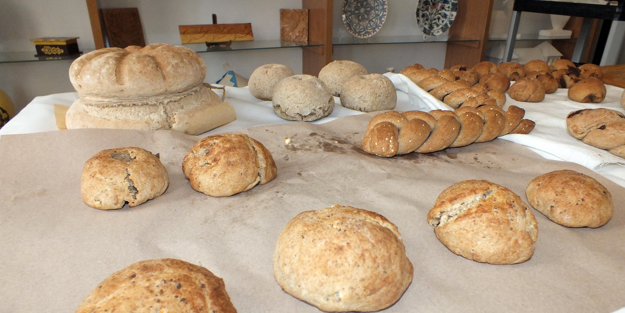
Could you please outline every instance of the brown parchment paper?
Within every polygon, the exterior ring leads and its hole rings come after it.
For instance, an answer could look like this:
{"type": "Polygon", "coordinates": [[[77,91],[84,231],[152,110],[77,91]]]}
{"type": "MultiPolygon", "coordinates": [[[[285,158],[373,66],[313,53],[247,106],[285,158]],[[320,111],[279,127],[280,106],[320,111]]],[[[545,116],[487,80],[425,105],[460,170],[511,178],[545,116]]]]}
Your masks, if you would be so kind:
{"type": "Polygon", "coordinates": [[[371,114],[344,118],[322,125],[295,123],[241,130],[262,142],[272,153],[279,169],[277,179],[232,197],[213,198],[192,190],[181,169],[181,163],[189,148],[200,138],[167,131],[79,130],[22,135],[9,135],[0,137],[0,278],[1,312],[72,312],[100,282],[114,272],[140,260],[160,258],[176,258],[204,266],[225,280],[227,290],[239,312],[319,312],[316,308],[294,298],[282,291],[273,278],[272,256],[277,236],[289,220],[302,211],[320,209],[336,204],[348,205],[380,213],[398,226],[414,269],[413,282],[401,299],[385,312],[610,312],[625,306],[625,221],[623,188],[578,165],[545,160],[522,146],[501,140],[424,155],[414,154],[388,159],[363,154],[358,146],[371,114]],[[438,194],[453,183],[468,179],[484,179],[506,186],[526,200],[525,188],[531,179],[546,172],[559,169],[572,169],[596,178],[612,193],[615,205],[614,216],[608,224],[598,229],[575,229],[558,226],[533,209],[538,221],[539,233],[534,256],[524,264],[500,266],[477,263],[453,254],[438,241],[425,218],[438,194]],[[139,206],[113,211],[102,211],[88,207],[80,200],[80,176],[84,162],[100,150],[125,146],[139,146],[159,154],[170,175],[170,186],[164,195],[139,206]],[[292,143],[284,144],[287,136],[292,143]]]}

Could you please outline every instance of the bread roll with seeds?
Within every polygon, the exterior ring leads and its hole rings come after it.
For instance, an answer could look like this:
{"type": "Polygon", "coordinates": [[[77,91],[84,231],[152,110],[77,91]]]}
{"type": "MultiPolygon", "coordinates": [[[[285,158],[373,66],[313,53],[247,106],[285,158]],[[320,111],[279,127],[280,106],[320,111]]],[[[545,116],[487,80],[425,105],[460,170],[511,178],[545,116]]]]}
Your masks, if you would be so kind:
{"type": "Polygon", "coordinates": [[[83,201],[88,205],[95,208],[104,210],[121,209],[127,202],[130,207],[134,207],[163,194],[169,186],[169,177],[166,169],[161,162],[158,156],[144,149],[136,147],[128,147],[124,148],[101,150],[86,162],[83,168],[81,178],[81,192],[83,201]]]}

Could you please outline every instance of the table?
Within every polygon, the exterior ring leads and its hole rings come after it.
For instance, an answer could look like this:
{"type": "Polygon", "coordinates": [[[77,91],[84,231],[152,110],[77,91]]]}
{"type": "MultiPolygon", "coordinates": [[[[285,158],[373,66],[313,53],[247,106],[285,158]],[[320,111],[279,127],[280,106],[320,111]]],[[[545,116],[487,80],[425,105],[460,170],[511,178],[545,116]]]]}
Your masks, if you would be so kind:
{"type": "MultiPolygon", "coordinates": [[[[4,166],[0,196],[7,201],[0,217],[0,266],[0,278],[12,283],[0,287],[0,293],[18,294],[4,305],[8,311],[26,312],[71,310],[100,281],[113,271],[142,258],[174,257],[207,267],[225,280],[227,289],[236,307],[242,311],[313,312],[318,310],[285,294],[271,278],[271,250],[281,226],[301,210],[319,209],[329,204],[339,203],[376,211],[398,225],[415,269],[414,282],[402,299],[387,312],[476,312],[491,308],[501,311],[552,311],[556,308],[568,311],[612,311],[622,307],[618,277],[624,271],[619,265],[625,250],[613,242],[624,235],[625,216],[622,210],[625,195],[620,187],[599,175],[595,175],[612,190],[619,205],[612,221],[600,229],[568,229],[550,222],[536,213],[540,228],[539,245],[531,261],[513,266],[493,266],[469,261],[451,253],[437,241],[425,219],[425,214],[442,188],[460,179],[484,179],[497,181],[521,194],[528,181],[538,172],[566,168],[595,174],[576,164],[546,160],[513,141],[515,136],[426,155],[415,154],[388,159],[365,155],[355,149],[369,117],[338,106],[331,117],[314,123],[280,121],[273,113],[269,103],[255,100],[246,89],[229,88],[227,100],[237,109],[238,120],[209,133],[241,131],[257,138],[271,150],[279,168],[278,176],[274,181],[233,197],[212,198],[191,190],[181,171],[180,161],[197,138],[172,132],[106,131],[91,130],[62,132],[54,130],[52,103],[70,104],[77,96],[72,93],[46,96],[36,99],[27,107],[49,112],[23,111],[0,132],[0,159],[7,160],[13,156],[19,166],[4,166]],[[170,174],[171,185],[164,195],[138,207],[106,212],[88,208],[80,200],[78,177],[84,160],[103,147],[120,143],[145,145],[150,151],[158,151],[170,174]],[[37,299],[23,301],[22,297],[28,297],[26,290],[37,293],[37,299]],[[610,300],[606,308],[601,301],[608,292],[610,300]],[[10,132],[39,134],[9,136],[10,132]],[[285,144],[284,136],[291,136],[291,143],[285,144]],[[33,285],[33,277],[44,278],[33,285]],[[245,128],[261,124],[274,126],[245,128]]],[[[387,74],[398,89],[398,110],[427,109],[438,106],[419,93],[403,75],[387,74]]],[[[539,112],[527,103],[535,120],[556,120],[560,107],[576,108],[554,95],[548,105],[556,103],[550,110],[539,112]]],[[[541,139],[541,133],[552,124],[540,122],[533,139],[541,139]]],[[[610,88],[610,99],[623,90],[610,88]]]]}

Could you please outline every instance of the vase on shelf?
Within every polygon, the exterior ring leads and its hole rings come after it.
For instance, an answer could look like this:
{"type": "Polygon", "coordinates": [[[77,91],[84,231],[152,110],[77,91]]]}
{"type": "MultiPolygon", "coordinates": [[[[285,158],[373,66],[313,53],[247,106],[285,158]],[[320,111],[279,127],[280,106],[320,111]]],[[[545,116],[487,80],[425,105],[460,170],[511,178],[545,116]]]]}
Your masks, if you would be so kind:
{"type": "Polygon", "coordinates": [[[572,34],[572,31],[563,29],[567,22],[570,18],[570,16],[559,15],[551,14],[550,16],[552,25],[552,29],[546,30],[539,30],[539,36],[553,38],[551,37],[566,38],[570,38],[572,34]]]}

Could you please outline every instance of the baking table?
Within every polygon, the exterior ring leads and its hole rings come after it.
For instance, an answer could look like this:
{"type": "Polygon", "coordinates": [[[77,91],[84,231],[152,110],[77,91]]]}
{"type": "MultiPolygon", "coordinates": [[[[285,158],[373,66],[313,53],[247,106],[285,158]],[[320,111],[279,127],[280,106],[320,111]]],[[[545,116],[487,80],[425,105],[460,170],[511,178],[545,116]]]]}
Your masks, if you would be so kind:
{"type": "MultiPolygon", "coordinates": [[[[397,224],[415,269],[413,282],[404,295],[388,312],[521,312],[536,311],[563,312],[614,311],[624,307],[625,271],[622,264],[625,254],[622,240],[625,236],[625,200],[622,159],[573,139],[566,132],[563,124],[567,111],[603,106],[623,111],[618,102],[623,89],[608,85],[608,99],[600,105],[567,102],[563,89],[537,104],[507,102],[524,108],[527,116],[538,124],[530,135],[508,135],[490,142],[423,155],[413,154],[387,159],[364,154],[357,148],[370,116],[337,106],[330,117],[311,123],[284,121],[273,114],[271,103],[254,99],[246,88],[226,88],[226,100],[234,106],[238,120],[207,133],[242,132],[260,140],[272,153],[279,168],[276,180],[231,197],[212,198],[191,190],[181,171],[180,160],[199,137],[164,131],[82,130],[56,131],[53,104],[70,105],[78,97],[74,92],[37,97],[0,131],[0,199],[0,294],[4,294],[6,312],[72,311],[102,279],[132,262],[148,258],[174,257],[204,266],[225,280],[227,290],[239,312],[319,312],[314,308],[285,294],[273,280],[271,269],[271,252],[280,229],[296,214],[304,210],[321,209],[337,203],[375,211],[397,224]],[[535,254],[528,262],[512,266],[496,266],[469,261],[449,252],[436,238],[424,218],[436,197],[445,187],[464,179],[484,179],[507,186],[525,200],[524,187],[537,174],[566,167],[595,177],[609,189],[616,202],[612,221],[599,229],[572,229],[556,225],[534,210],[540,228],[535,254]],[[80,200],[79,177],[83,162],[100,149],[122,144],[143,146],[159,154],[170,175],[170,186],[165,194],[138,207],[104,212],[89,208],[80,200]]],[[[402,75],[387,74],[398,90],[397,111],[443,109],[402,75]]]]}

